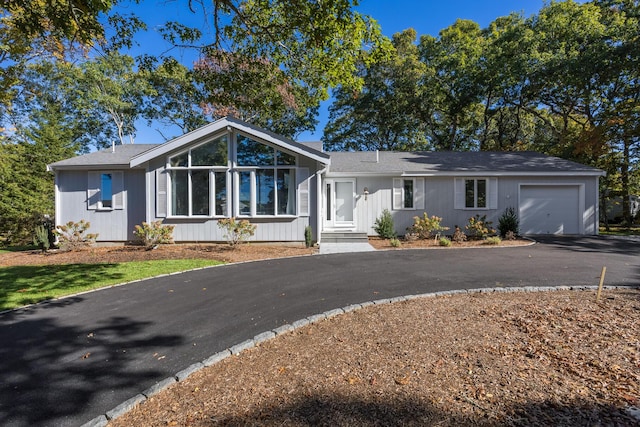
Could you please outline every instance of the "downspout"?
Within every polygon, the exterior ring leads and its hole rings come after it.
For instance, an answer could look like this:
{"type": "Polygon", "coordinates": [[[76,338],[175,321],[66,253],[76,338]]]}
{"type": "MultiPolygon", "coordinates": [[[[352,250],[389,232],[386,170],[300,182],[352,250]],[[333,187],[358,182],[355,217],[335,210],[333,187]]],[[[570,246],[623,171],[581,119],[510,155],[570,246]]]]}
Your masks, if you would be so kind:
{"type": "Polygon", "coordinates": [[[316,220],[317,237],[316,242],[319,244],[321,240],[321,233],[323,221],[322,217],[323,207],[323,198],[324,196],[322,190],[322,175],[329,169],[326,167],[316,172],[317,195],[316,196],[317,213],[316,220]]]}

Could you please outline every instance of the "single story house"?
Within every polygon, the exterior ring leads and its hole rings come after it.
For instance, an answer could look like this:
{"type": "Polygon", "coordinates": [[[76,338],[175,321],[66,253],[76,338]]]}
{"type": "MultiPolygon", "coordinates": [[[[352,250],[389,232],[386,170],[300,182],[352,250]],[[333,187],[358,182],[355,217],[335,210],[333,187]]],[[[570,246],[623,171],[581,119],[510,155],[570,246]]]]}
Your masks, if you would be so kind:
{"type": "Polygon", "coordinates": [[[236,119],[224,118],[165,143],[156,145],[122,145],[53,163],[48,168],[55,173],[55,224],[84,220],[91,222],[91,232],[99,234],[98,242],[131,242],[135,225],[158,220],[174,226],[174,240],[178,242],[209,242],[225,240],[216,220],[227,217],[245,218],[258,227],[252,240],[303,242],[305,227],[311,227],[316,242],[328,234],[338,232],[375,234],[372,226],[385,208],[391,211],[398,234],[402,235],[415,217],[425,212],[442,217],[444,226],[466,225],[470,217],[480,213],[495,223],[507,207],[514,207],[519,214],[521,234],[598,234],[598,181],[603,171],[566,160],[528,152],[322,152],[321,143],[299,143],[236,119]]]}

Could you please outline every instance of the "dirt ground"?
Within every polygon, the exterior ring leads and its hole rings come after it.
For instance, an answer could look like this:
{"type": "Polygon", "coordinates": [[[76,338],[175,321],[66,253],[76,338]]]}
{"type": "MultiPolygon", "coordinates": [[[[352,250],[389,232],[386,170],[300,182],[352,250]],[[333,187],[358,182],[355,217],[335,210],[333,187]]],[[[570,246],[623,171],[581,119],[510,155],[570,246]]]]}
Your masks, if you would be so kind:
{"type": "MultiPolygon", "coordinates": [[[[640,290],[606,291],[598,303],[592,291],[464,295],[416,300],[381,306],[374,306],[325,320],[283,335],[201,371],[153,397],[124,416],[112,421],[109,426],[310,426],[409,425],[424,426],[493,425],[620,426],[640,425],[640,420],[627,412],[632,406],[640,406],[640,290]]],[[[36,252],[0,254],[0,265],[127,261],[149,259],[188,258],[213,258],[231,262],[287,256],[308,255],[317,251],[294,245],[265,245],[251,244],[232,249],[225,245],[171,245],[148,251],[138,247],[95,248],[79,252],[40,254],[36,252]]],[[[434,242],[403,244],[402,248],[435,246],[434,242]]],[[[388,241],[372,240],[374,247],[390,249],[388,241]]],[[[528,244],[524,241],[505,244],[528,244]]]]}
{"type": "Polygon", "coordinates": [[[371,307],[325,320],[286,334],[201,371],[163,391],[108,425],[112,427],[139,426],[408,426],[510,425],[543,426],[640,426],[640,420],[626,412],[631,405],[640,405],[640,291],[623,291],[606,291],[600,302],[595,302],[595,292],[583,291],[524,294],[480,294],[424,299],[371,307]]]}

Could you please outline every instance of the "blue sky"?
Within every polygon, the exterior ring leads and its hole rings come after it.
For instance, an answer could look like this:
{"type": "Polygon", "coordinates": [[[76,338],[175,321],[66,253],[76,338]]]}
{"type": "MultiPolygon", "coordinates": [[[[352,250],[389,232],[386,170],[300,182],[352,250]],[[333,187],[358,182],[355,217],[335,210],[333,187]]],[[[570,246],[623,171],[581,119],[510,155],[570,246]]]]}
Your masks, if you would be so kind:
{"type": "MultiPolygon", "coordinates": [[[[485,27],[496,18],[516,11],[528,17],[538,12],[544,5],[544,0],[451,0],[445,1],[423,0],[361,0],[357,10],[361,13],[373,17],[380,25],[383,33],[388,36],[408,28],[414,28],[419,36],[423,34],[438,35],[439,31],[451,25],[457,19],[470,19],[485,27]]],[[[118,6],[119,11],[132,11],[146,21],[149,28],[148,34],[140,34],[136,37],[141,52],[158,54],[170,49],[169,45],[157,36],[157,28],[169,19],[196,25],[205,25],[201,18],[191,13],[184,1],[144,0],[138,5],[118,6]]],[[[328,115],[329,100],[322,104],[315,132],[305,132],[297,138],[301,141],[320,140],[328,115]]],[[[158,131],[146,126],[146,123],[140,123],[136,143],[160,143],[165,141],[158,131]]],[[[195,57],[193,51],[172,50],[172,54],[184,63],[190,66],[195,57]]],[[[175,134],[170,129],[167,134],[175,134]]],[[[166,134],[168,130],[162,130],[166,134]]]]}

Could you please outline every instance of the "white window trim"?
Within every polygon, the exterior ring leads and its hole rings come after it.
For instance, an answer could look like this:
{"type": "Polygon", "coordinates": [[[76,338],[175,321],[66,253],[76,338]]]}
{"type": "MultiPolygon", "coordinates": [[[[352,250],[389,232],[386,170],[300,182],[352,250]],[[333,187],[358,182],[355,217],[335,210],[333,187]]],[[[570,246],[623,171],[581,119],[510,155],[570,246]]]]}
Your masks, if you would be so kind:
{"type": "Polygon", "coordinates": [[[393,178],[392,205],[393,210],[399,210],[412,211],[424,209],[424,178],[419,178],[401,177],[399,178],[393,178]],[[413,186],[413,207],[405,207],[405,187],[404,185],[405,181],[411,181],[413,186]]]}
{"type": "Polygon", "coordinates": [[[255,166],[246,166],[238,167],[232,172],[234,184],[233,186],[234,190],[234,216],[241,218],[296,218],[303,215],[300,214],[299,199],[300,199],[298,177],[302,168],[289,165],[283,165],[279,166],[267,166],[263,167],[255,166]],[[294,206],[296,211],[294,214],[277,214],[278,198],[278,191],[275,191],[274,210],[274,214],[259,214],[256,212],[257,206],[256,187],[257,189],[256,174],[256,170],[269,170],[273,171],[274,177],[274,185],[277,185],[277,174],[278,170],[294,170],[295,178],[290,184],[295,186],[296,198],[296,202],[294,206]],[[250,172],[250,214],[241,214],[239,210],[240,204],[240,181],[239,172],[250,172]]]}
{"type": "Polygon", "coordinates": [[[454,181],[454,209],[458,210],[477,211],[481,211],[494,210],[498,208],[498,181],[496,177],[472,177],[457,177],[454,181]],[[477,185],[479,180],[484,180],[486,183],[486,207],[477,207],[477,185]],[[474,207],[466,207],[466,181],[470,180],[474,181],[474,207]]]}
{"type": "Polygon", "coordinates": [[[108,212],[118,210],[125,210],[126,192],[124,186],[124,172],[120,170],[102,170],[98,171],[88,171],[87,201],[87,209],[102,212],[108,212]],[[111,203],[110,207],[103,206],[101,194],[102,192],[102,174],[112,174],[111,203]],[[93,201],[97,196],[97,200],[93,201]]]}

